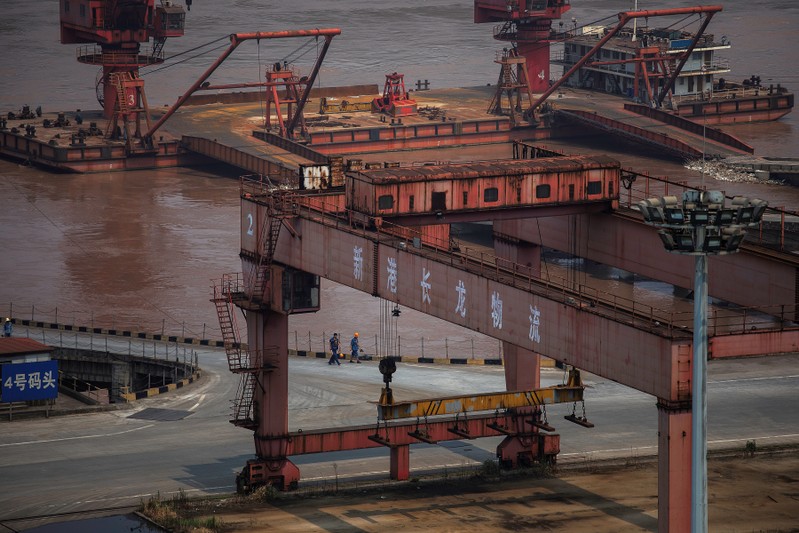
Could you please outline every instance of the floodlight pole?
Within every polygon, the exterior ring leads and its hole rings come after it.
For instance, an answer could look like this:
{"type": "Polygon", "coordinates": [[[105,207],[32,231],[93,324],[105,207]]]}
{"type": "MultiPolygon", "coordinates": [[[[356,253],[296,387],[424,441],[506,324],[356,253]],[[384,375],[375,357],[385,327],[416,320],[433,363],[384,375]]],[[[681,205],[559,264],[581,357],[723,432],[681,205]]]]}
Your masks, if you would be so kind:
{"type": "MultiPolygon", "coordinates": [[[[708,268],[707,253],[700,253],[695,256],[694,297],[692,393],[692,454],[691,477],[692,481],[691,528],[692,533],[706,533],[708,524],[707,505],[707,431],[706,416],[707,412],[706,391],[707,345],[707,311],[708,295],[707,282],[708,268]]],[[[694,229],[696,248],[700,250],[704,249],[706,226],[698,225],[694,229]]]]}
{"type": "Polygon", "coordinates": [[[675,197],[654,197],[639,202],[638,206],[646,223],[659,228],[659,232],[667,251],[695,256],[692,384],[691,493],[691,533],[708,533],[707,475],[707,370],[708,334],[707,327],[708,287],[708,255],[728,254],[737,252],[745,234],[745,229],[759,225],[768,204],[761,200],[735,196],[730,209],[724,208],[725,198],[720,191],[684,191],[681,205],[675,197]]]}

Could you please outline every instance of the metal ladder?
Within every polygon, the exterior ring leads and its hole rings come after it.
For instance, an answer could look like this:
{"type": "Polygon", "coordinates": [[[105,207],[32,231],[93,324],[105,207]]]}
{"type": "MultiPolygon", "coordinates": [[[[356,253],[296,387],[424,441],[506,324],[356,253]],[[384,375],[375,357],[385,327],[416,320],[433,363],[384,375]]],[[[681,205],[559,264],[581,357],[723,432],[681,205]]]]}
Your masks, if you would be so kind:
{"type": "Polygon", "coordinates": [[[251,288],[250,299],[251,304],[255,301],[262,302],[267,299],[263,294],[271,275],[270,270],[280,233],[284,220],[289,214],[284,210],[284,206],[291,202],[285,195],[273,195],[267,209],[267,216],[268,222],[262,226],[259,236],[258,248],[261,252],[259,256],[258,263],[251,288]]]}
{"type": "MultiPolygon", "coordinates": [[[[250,368],[240,373],[240,381],[237,389],[236,398],[233,402],[231,422],[237,426],[252,429],[256,429],[258,425],[253,407],[255,394],[257,385],[265,393],[263,385],[258,378],[258,372],[263,371],[270,371],[275,368],[270,365],[259,368],[250,368]]],[[[264,351],[274,355],[278,347],[269,347],[264,351]]]]}
{"type": "Polygon", "coordinates": [[[224,347],[230,371],[236,373],[246,371],[249,366],[249,357],[242,349],[238,333],[238,329],[232,309],[233,305],[232,296],[238,287],[238,281],[232,274],[225,274],[219,284],[214,286],[214,296],[212,300],[216,308],[223,340],[224,347]]]}
{"type": "Polygon", "coordinates": [[[127,133],[127,121],[126,116],[130,111],[127,102],[125,92],[125,83],[131,79],[129,72],[110,72],[106,81],[114,86],[116,94],[116,108],[112,120],[109,120],[106,129],[106,136],[111,138],[119,123],[121,117],[127,133]]]}
{"type": "Polygon", "coordinates": [[[254,373],[249,372],[240,374],[240,379],[235,399],[232,405],[232,410],[231,423],[239,427],[244,427],[254,429],[258,426],[254,418],[253,407],[253,401],[256,383],[256,377],[254,373]]]}

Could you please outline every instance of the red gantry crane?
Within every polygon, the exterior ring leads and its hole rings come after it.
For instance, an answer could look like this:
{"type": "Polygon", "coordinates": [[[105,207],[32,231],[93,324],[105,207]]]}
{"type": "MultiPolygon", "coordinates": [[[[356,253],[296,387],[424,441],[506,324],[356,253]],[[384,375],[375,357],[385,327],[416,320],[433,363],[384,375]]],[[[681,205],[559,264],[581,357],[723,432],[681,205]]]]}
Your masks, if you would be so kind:
{"type": "MultiPolygon", "coordinates": [[[[562,386],[541,388],[539,354],[651,395],[658,419],[658,531],[688,532],[691,518],[692,356],[691,314],[656,308],[635,299],[565,280],[541,277],[541,235],[530,227],[560,225],[556,240],[563,244],[574,219],[604,230],[572,233],[581,257],[601,253],[608,264],[640,269],[679,283],[685,269],[665,251],[657,256],[641,243],[654,236],[630,212],[618,211],[621,188],[639,179],[635,195],[668,189],[668,185],[624,171],[607,156],[550,157],[527,160],[474,162],[347,171],[343,187],[301,190],[276,187],[268,180],[243,179],[241,189],[241,272],[225,276],[213,288],[230,369],[241,376],[231,423],[253,431],[256,458],[249,459],[236,480],[240,491],[267,483],[286,490],[298,486],[301,471],[291,458],[296,455],[381,447],[389,448],[391,479],[410,479],[410,445],[492,436],[504,436],[496,451],[502,466],[514,467],[534,461],[553,462],[560,451],[560,438],[547,421],[545,405],[559,403],[572,404],[572,413],[564,418],[588,428],[593,424],[576,410],[583,400],[583,385],[576,370],[562,386]],[[383,357],[378,367],[384,382],[375,424],[289,431],[288,316],[319,310],[319,277],[497,338],[503,345],[506,391],[405,401],[394,397],[390,385],[397,358],[383,357]],[[452,244],[449,225],[454,222],[494,220],[494,252],[452,244]],[[233,321],[238,306],[246,318],[246,344],[238,334],[233,321]]],[[[795,352],[799,329],[781,319],[750,329],[746,309],[737,317],[716,317],[708,328],[713,358],[795,352]]],[[[781,287],[764,302],[772,306],[793,290],[795,268],[778,275],[773,260],[763,264],[759,251],[725,261],[726,281],[712,288],[724,295],[762,302],[763,286],[729,282],[759,271],[781,287]]]]}

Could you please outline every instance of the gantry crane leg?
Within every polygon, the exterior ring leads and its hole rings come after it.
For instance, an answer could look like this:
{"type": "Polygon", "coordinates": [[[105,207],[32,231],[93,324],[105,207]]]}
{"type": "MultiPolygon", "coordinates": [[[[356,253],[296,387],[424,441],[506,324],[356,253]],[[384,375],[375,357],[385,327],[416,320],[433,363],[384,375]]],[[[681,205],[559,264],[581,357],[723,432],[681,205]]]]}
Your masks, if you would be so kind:
{"type": "Polygon", "coordinates": [[[250,483],[271,484],[283,490],[296,487],[300,478],[299,468],[287,458],[287,449],[289,444],[288,427],[288,315],[265,310],[247,312],[248,341],[250,354],[254,358],[253,366],[263,369],[259,374],[253,397],[253,413],[256,424],[254,439],[257,459],[248,461],[245,469],[249,469],[249,476],[239,476],[250,483]]]}
{"type": "Polygon", "coordinates": [[[410,465],[410,459],[409,455],[410,445],[398,445],[390,447],[390,479],[400,481],[404,481],[409,479],[410,465]]]}
{"type": "MultiPolygon", "coordinates": [[[[515,418],[518,427],[508,428],[508,433],[497,448],[497,458],[507,468],[529,465],[536,461],[550,463],[554,461],[559,449],[559,435],[555,434],[540,433],[537,428],[528,422],[537,416],[538,407],[515,408],[515,413],[523,415],[515,418]]],[[[540,388],[540,356],[534,352],[503,342],[506,390],[532,390],[540,388]]]]}
{"type": "Polygon", "coordinates": [[[658,531],[667,532],[691,531],[691,511],[692,417],[690,401],[683,405],[669,405],[663,400],[658,400],[658,531]]]}
{"type": "Polygon", "coordinates": [[[540,388],[540,356],[534,352],[520,348],[507,342],[503,342],[503,362],[505,373],[506,390],[510,391],[527,390],[532,390],[540,388]]]}

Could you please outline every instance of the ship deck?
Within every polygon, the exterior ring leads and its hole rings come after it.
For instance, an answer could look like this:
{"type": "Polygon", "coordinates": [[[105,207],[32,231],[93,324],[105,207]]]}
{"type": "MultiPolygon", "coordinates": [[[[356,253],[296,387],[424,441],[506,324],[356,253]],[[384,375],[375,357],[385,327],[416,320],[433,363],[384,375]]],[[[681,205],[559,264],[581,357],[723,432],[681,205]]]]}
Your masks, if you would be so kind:
{"type": "MultiPolygon", "coordinates": [[[[0,149],[4,155],[69,171],[85,172],[193,164],[207,160],[197,154],[238,166],[248,172],[270,174],[284,168],[294,173],[299,166],[317,163],[328,156],[342,156],[365,160],[404,162],[454,161],[510,158],[512,140],[541,141],[551,137],[585,136],[605,131],[629,142],[646,142],[651,146],[671,149],[670,155],[685,158],[703,153],[723,157],[745,154],[735,143],[720,142],[709,134],[718,130],[695,123],[693,132],[655,118],[625,109],[625,99],[597,92],[566,88],[551,97],[550,113],[544,115],[541,125],[513,127],[508,117],[487,114],[487,110],[496,90],[495,86],[478,87],[415,91],[410,94],[417,102],[419,114],[395,118],[366,111],[338,113],[320,113],[320,97],[310,98],[306,106],[307,141],[302,143],[283,142],[270,135],[269,143],[255,136],[255,132],[264,137],[264,102],[235,103],[225,102],[181,107],[156,134],[155,150],[126,155],[124,141],[109,141],[101,135],[88,135],[79,140],[75,136],[80,129],[88,130],[88,123],[95,123],[94,133],[105,133],[107,122],[100,112],[81,112],[83,125],[76,124],[74,113],[67,113],[70,126],[47,128],[40,126],[45,117],[54,120],[56,114],[46,114],[31,120],[7,120],[7,129],[0,131],[0,149]],[[25,124],[37,124],[35,136],[26,135],[25,124]],[[604,123],[590,122],[600,118],[604,123]]],[[[378,95],[352,94],[351,98],[361,101],[378,95]]],[[[153,113],[153,122],[166,110],[159,110],[153,113]]]]}

